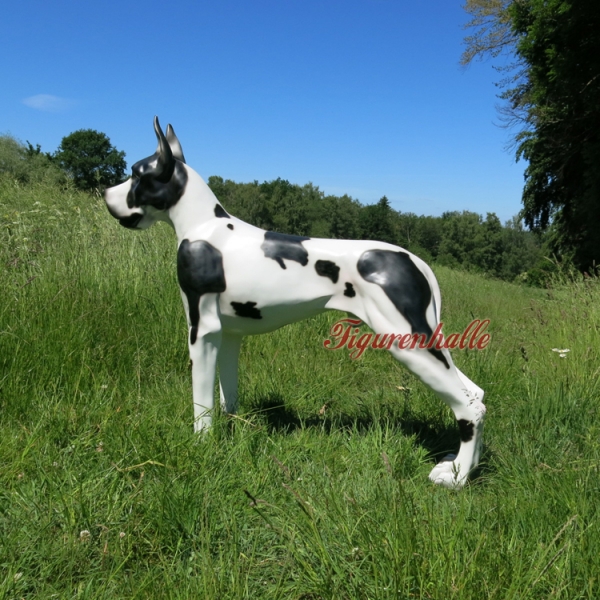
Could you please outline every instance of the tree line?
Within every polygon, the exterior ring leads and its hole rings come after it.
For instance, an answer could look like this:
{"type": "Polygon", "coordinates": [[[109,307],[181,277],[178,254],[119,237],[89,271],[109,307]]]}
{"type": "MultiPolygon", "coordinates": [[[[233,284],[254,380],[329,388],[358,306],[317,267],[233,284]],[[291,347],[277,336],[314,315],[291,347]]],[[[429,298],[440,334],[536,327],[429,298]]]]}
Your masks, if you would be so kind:
{"type": "MultiPolygon", "coordinates": [[[[466,64],[477,58],[511,56],[513,61],[497,69],[504,75],[500,82],[501,116],[509,126],[515,126],[516,158],[526,160],[522,213],[503,225],[494,213],[448,212],[437,218],[394,211],[385,197],[373,205],[363,205],[348,196],[327,196],[310,183],[301,187],[280,179],[262,183],[237,183],[212,176],[208,183],[225,206],[243,219],[264,228],[293,234],[340,238],[378,239],[401,245],[432,262],[474,270],[508,280],[520,279],[540,284],[553,269],[553,262],[543,257],[555,257],[564,264],[573,264],[582,272],[596,273],[600,258],[600,56],[600,2],[596,0],[465,0],[464,9],[472,16],[461,63],[466,64]]],[[[41,178],[70,181],[83,190],[101,189],[122,181],[126,170],[125,153],[114,148],[105,134],[92,130],[79,130],[65,137],[55,153],[42,153],[40,146],[24,145],[9,136],[0,136],[0,171],[24,182],[41,178]]]]}
{"type": "Polygon", "coordinates": [[[418,215],[394,210],[384,195],[376,204],[364,205],[347,195],[339,196],[327,195],[311,183],[301,186],[282,179],[265,182],[239,183],[216,176],[210,176],[208,184],[219,200],[233,215],[264,229],[302,236],[349,239],[379,240],[404,247],[428,262],[477,272],[506,280],[525,282],[536,285],[543,284],[556,268],[556,264],[544,257],[547,252],[544,236],[526,229],[518,216],[503,225],[494,213],[488,213],[485,217],[470,211],[445,212],[439,217],[418,215]]]}
{"type": "MultiPolygon", "coordinates": [[[[470,211],[451,211],[438,217],[418,215],[394,210],[385,195],[376,204],[365,205],[347,195],[338,196],[328,195],[311,183],[301,186],[280,178],[272,181],[239,183],[212,175],[207,183],[225,207],[234,215],[260,228],[296,235],[325,238],[378,240],[401,246],[415,253],[428,262],[477,272],[510,281],[526,282],[535,285],[543,284],[555,269],[555,264],[544,257],[550,252],[543,234],[526,230],[518,216],[503,225],[494,213],[488,213],[485,217],[470,211]]],[[[30,143],[23,144],[10,136],[0,136],[0,173],[27,184],[44,181],[60,185],[74,185],[82,190],[93,191],[122,182],[125,172],[125,154],[114,148],[107,135],[91,130],[81,130],[64,137],[56,153],[45,153],[30,143]]]]}
{"type": "Polygon", "coordinates": [[[56,181],[69,179],[78,189],[89,191],[109,187],[123,181],[126,169],[125,152],[117,150],[111,143],[107,134],[90,129],[82,129],[65,136],[54,153],[42,152],[40,144],[34,146],[28,141],[25,145],[11,135],[0,135],[0,173],[5,173],[24,183],[50,178],[56,181]]]}

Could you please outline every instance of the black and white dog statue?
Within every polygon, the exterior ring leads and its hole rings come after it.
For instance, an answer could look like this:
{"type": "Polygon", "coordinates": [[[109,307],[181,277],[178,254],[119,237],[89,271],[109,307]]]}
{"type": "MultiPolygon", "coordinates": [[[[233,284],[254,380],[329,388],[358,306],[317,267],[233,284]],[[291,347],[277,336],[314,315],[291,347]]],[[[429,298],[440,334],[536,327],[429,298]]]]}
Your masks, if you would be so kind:
{"type": "MultiPolygon", "coordinates": [[[[200,176],[186,164],[180,144],[170,124],[165,136],[156,117],[153,124],[159,145],[155,153],[133,165],[131,179],[105,191],[105,199],[109,211],[124,227],[144,230],[160,219],[173,225],[178,240],[177,273],[189,327],[188,339],[192,370],[195,431],[210,427],[214,400],[214,387],[217,363],[219,367],[221,407],[228,413],[236,412],[238,357],[243,336],[268,332],[290,323],[333,309],[353,313],[377,333],[418,333],[430,336],[440,321],[441,292],[429,266],[408,251],[384,242],[316,239],[264,231],[229,215],[200,176]]],[[[479,460],[485,411],[483,391],[455,367],[448,349],[401,349],[392,345],[390,352],[451,407],[458,422],[461,440],[459,455],[448,457],[433,468],[429,478],[435,483],[452,488],[462,487],[479,460]]]]}

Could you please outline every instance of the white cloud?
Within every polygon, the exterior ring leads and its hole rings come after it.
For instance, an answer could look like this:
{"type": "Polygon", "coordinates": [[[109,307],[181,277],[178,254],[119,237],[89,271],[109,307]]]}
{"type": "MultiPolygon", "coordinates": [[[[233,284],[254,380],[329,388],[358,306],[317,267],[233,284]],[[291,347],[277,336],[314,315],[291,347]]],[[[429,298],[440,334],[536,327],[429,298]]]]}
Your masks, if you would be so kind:
{"type": "Polygon", "coordinates": [[[61,112],[69,109],[75,105],[75,101],[47,94],[39,94],[24,99],[23,102],[28,107],[47,112],[61,112]]]}

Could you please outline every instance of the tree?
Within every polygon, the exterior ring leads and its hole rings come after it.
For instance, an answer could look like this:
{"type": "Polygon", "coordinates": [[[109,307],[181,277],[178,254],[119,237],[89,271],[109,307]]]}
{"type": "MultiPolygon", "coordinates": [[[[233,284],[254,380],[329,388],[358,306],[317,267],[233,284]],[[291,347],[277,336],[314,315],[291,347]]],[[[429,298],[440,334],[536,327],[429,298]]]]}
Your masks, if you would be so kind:
{"type": "Polygon", "coordinates": [[[527,159],[522,214],[527,226],[538,231],[551,230],[551,251],[560,256],[571,258],[581,271],[600,261],[600,228],[596,226],[600,219],[600,141],[600,3],[594,0],[468,0],[465,8],[474,17],[469,25],[479,28],[475,34],[466,38],[467,46],[462,61],[465,65],[475,57],[494,56],[505,50],[513,53],[519,70],[501,83],[504,88],[501,98],[505,100],[501,112],[510,124],[517,124],[520,129],[515,138],[517,146],[516,157],[527,159]]]}
{"type": "Polygon", "coordinates": [[[329,195],[324,198],[325,216],[329,224],[329,236],[339,239],[356,239],[360,237],[361,233],[359,217],[362,206],[359,202],[346,195],[340,197],[329,195]]]}
{"type": "MultiPolygon", "coordinates": [[[[502,231],[503,241],[503,248],[500,270],[498,274],[500,278],[511,281],[516,279],[536,284],[544,284],[527,276],[527,272],[532,270],[543,261],[542,240],[538,234],[524,229],[522,221],[519,217],[514,217],[505,224],[502,231]]],[[[545,261],[548,265],[552,263],[545,261]]]]}
{"type": "Polygon", "coordinates": [[[481,251],[481,225],[482,218],[479,214],[469,211],[453,211],[443,213],[441,218],[442,224],[442,236],[439,245],[437,261],[447,266],[456,267],[461,266],[468,269],[480,269],[477,253],[481,251]]]}
{"type": "Polygon", "coordinates": [[[375,204],[367,205],[362,207],[359,216],[362,233],[361,238],[367,240],[377,240],[392,243],[396,243],[396,237],[394,229],[394,211],[385,195],[375,204]]]}
{"type": "MultiPolygon", "coordinates": [[[[510,9],[513,3],[522,0],[467,0],[463,8],[472,18],[463,28],[474,31],[465,37],[465,47],[459,63],[467,67],[474,59],[482,60],[489,57],[496,58],[502,55],[510,58],[510,62],[492,66],[497,71],[503,74],[502,79],[495,84],[501,89],[507,90],[510,86],[516,86],[527,81],[526,70],[522,59],[517,52],[517,44],[518,38],[513,26],[510,9]]],[[[510,93],[514,87],[498,95],[508,102],[498,105],[497,110],[506,127],[517,125],[522,126],[526,120],[526,116],[523,110],[524,98],[518,98],[510,93]]]]}
{"type": "Polygon", "coordinates": [[[465,25],[465,29],[475,29],[473,33],[465,37],[466,48],[461,57],[460,63],[466,66],[476,58],[481,59],[487,56],[496,57],[505,52],[513,52],[516,39],[511,26],[511,20],[508,10],[511,0],[466,0],[464,10],[472,16],[471,20],[465,25]]]}
{"type": "Polygon", "coordinates": [[[510,99],[520,103],[525,98],[527,128],[518,135],[517,157],[527,159],[523,197],[525,222],[530,227],[544,229],[551,225],[555,232],[555,252],[572,257],[577,267],[584,270],[600,262],[600,155],[600,4],[595,0],[529,0],[512,3],[510,10],[514,29],[518,37],[517,52],[527,66],[527,80],[511,91],[510,99]]]}
{"type": "Polygon", "coordinates": [[[113,147],[107,135],[91,129],[80,129],[63,138],[54,158],[58,165],[71,177],[78,188],[90,191],[96,188],[112,186],[122,181],[126,170],[125,153],[113,147]]]}

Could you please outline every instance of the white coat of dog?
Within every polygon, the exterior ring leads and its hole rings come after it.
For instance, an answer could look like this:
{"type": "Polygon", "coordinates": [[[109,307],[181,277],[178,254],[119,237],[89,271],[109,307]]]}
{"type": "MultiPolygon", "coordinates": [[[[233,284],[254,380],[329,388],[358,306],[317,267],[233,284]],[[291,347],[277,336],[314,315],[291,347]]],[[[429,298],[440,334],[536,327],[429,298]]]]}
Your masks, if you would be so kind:
{"type": "MultiPolygon", "coordinates": [[[[429,337],[440,321],[441,296],[436,279],[428,265],[406,250],[383,242],[318,239],[264,231],[229,215],[200,176],[186,164],[180,144],[170,124],[165,136],[156,117],[153,123],[159,146],[153,155],[134,164],[131,179],[105,191],[105,200],[109,211],[124,227],[144,230],[160,219],[173,225],[178,240],[177,273],[189,327],[188,345],[192,366],[193,400],[196,432],[209,427],[214,403],[214,386],[218,362],[221,406],[229,414],[237,409],[238,357],[243,336],[268,332],[290,323],[333,309],[352,313],[379,334],[424,334],[429,337]]],[[[461,441],[459,455],[448,457],[434,467],[429,476],[434,483],[453,488],[462,487],[479,460],[485,411],[483,391],[456,368],[447,349],[401,349],[392,345],[390,352],[451,407],[458,422],[461,441]]]]}

